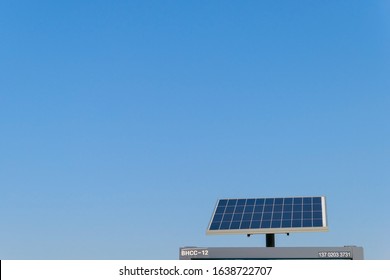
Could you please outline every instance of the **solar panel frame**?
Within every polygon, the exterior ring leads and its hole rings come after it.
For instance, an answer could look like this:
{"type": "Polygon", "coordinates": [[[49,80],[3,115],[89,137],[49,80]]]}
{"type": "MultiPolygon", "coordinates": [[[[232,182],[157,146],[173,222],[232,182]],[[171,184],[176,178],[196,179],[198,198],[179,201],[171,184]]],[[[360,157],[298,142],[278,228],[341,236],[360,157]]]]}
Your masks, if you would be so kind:
{"type": "Polygon", "coordinates": [[[257,234],[280,233],[305,232],[313,232],[328,231],[326,208],[326,201],[325,196],[300,197],[270,198],[255,198],[239,199],[233,198],[219,199],[216,204],[205,234],[257,234]]]}

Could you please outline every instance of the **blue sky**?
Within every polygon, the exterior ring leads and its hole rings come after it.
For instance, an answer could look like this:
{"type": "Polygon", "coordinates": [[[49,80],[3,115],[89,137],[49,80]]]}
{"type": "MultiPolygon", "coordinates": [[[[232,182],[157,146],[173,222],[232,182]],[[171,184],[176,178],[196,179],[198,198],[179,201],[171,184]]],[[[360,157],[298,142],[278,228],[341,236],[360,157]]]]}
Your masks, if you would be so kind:
{"type": "Polygon", "coordinates": [[[180,246],[264,246],[264,236],[206,236],[205,231],[217,199],[237,197],[327,196],[329,232],[280,235],[276,237],[276,246],[363,246],[367,259],[390,259],[390,218],[389,190],[390,182],[390,4],[386,1],[94,1],[0,1],[0,259],[177,259],[180,246]]]}

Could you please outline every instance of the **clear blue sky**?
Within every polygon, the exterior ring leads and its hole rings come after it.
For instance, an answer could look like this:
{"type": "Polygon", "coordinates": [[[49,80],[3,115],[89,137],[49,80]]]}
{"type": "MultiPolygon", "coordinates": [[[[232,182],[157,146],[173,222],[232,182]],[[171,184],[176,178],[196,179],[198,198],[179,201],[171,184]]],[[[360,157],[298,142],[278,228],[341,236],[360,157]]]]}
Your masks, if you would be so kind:
{"type": "Polygon", "coordinates": [[[363,246],[367,259],[390,259],[390,46],[390,5],[388,1],[117,1],[6,1],[0,3],[0,259],[177,259],[180,246],[264,246],[264,236],[206,236],[205,231],[217,199],[237,197],[327,196],[329,232],[283,235],[276,238],[276,246],[363,246]]]}

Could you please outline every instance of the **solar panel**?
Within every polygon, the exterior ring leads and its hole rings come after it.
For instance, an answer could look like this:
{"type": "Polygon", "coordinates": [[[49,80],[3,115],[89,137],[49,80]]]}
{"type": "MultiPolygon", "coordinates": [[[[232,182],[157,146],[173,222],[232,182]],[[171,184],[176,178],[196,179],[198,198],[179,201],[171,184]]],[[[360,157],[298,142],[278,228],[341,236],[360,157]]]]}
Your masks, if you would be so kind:
{"type": "Polygon", "coordinates": [[[260,198],[238,199],[222,199],[218,200],[207,230],[207,234],[244,234],[267,233],[284,233],[297,232],[320,231],[327,231],[326,206],[324,195],[316,197],[298,197],[276,198],[260,198]]]}

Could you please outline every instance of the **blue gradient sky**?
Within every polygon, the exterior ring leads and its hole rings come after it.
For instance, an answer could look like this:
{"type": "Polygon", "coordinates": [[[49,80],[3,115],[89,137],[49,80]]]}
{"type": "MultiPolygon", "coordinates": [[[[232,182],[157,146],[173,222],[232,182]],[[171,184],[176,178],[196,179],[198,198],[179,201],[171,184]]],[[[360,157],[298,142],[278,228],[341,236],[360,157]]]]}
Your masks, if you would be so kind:
{"type": "Polygon", "coordinates": [[[205,231],[217,198],[238,197],[311,196],[323,195],[327,197],[329,232],[292,234],[275,238],[277,246],[363,246],[367,259],[390,259],[390,203],[390,5],[388,1],[93,1],[0,1],[0,259],[177,259],[180,246],[264,246],[264,236],[206,236],[205,231]]]}

